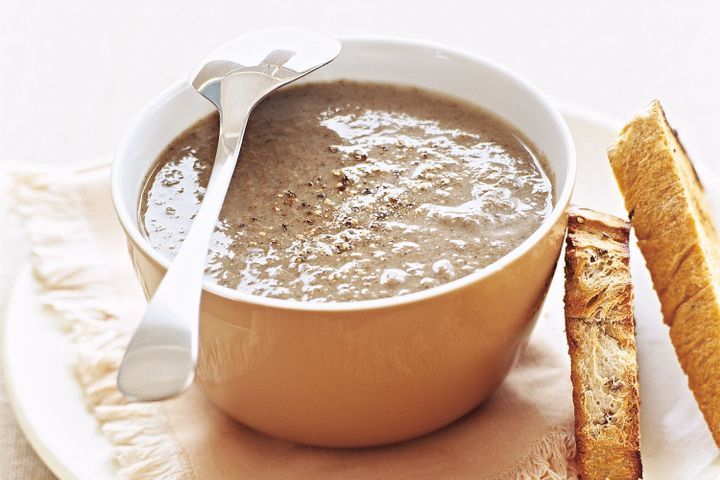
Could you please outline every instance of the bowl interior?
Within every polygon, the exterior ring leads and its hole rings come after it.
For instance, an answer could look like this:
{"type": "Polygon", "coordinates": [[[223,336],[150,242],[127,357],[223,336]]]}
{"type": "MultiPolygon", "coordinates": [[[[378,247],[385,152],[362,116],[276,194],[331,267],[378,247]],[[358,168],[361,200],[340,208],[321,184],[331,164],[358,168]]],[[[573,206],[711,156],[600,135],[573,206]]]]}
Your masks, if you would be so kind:
{"type": "MultiPolygon", "coordinates": [[[[300,80],[304,82],[344,79],[374,81],[417,86],[460,98],[481,106],[499,116],[521,131],[545,157],[554,188],[554,210],[543,226],[505,258],[527,248],[541,236],[542,230],[555,222],[568,203],[575,174],[574,146],[568,129],[558,112],[535,88],[504,68],[474,55],[433,44],[409,40],[374,38],[346,38],[340,55],[334,62],[300,80]]],[[[198,119],[212,111],[212,106],[191,88],[186,80],[169,88],[142,111],[128,130],[116,157],[113,172],[113,197],[121,222],[133,240],[152,255],[157,257],[139,231],[137,213],[138,201],[143,181],[155,160],[169,142],[198,119]]],[[[212,286],[227,291],[228,296],[235,292],[224,287],[212,286]]],[[[462,282],[462,278],[445,285],[462,282]]]]}

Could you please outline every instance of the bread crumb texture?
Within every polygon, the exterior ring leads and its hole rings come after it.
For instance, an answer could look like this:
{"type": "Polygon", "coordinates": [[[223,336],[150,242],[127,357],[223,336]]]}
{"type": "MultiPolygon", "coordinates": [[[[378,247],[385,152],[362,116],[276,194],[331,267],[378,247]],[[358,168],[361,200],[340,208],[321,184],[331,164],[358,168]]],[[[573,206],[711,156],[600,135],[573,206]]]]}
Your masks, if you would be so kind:
{"type": "Polygon", "coordinates": [[[717,285],[720,272],[720,245],[700,180],[676,133],[671,127],[659,102],[655,101],[625,126],[615,144],[608,149],[608,156],[622,194],[661,304],[664,320],[670,327],[671,339],[690,386],[718,445],[720,445],[720,336],[720,290],[717,285]]]}
{"type": "Polygon", "coordinates": [[[575,208],[570,212],[565,263],[566,281],[565,306],[566,330],[571,360],[571,374],[576,422],[576,439],[578,450],[578,464],[581,476],[584,480],[636,480],[642,476],[639,446],[639,404],[634,320],[632,311],[633,293],[629,265],[629,223],[619,218],[591,210],[575,208]]]}

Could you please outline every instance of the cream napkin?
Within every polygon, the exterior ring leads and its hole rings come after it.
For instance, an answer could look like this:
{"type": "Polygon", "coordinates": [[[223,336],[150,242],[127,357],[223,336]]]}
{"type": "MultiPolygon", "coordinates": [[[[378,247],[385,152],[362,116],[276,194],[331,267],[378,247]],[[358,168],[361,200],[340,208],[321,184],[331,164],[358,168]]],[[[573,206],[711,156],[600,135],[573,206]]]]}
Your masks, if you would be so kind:
{"type": "Polygon", "coordinates": [[[421,438],[388,447],[345,450],[323,449],[298,445],[267,437],[230,420],[212,406],[194,389],[176,400],[152,404],[127,404],[115,388],[115,372],[135,321],[146,305],[125,250],[125,241],[111,204],[109,190],[109,165],[105,162],[72,168],[17,173],[13,186],[18,210],[26,220],[34,270],[44,289],[44,301],[59,314],[78,350],[76,374],[86,393],[88,408],[115,449],[120,475],[130,479],[203,479],[232,478],[254,480],[272,479],[377,478],[408,479],[436,478],[451,479],[575,479],[572,403],[567,361],[538,338],[533,339],[501,388],[482,406],[450,426],[421,438]]]}

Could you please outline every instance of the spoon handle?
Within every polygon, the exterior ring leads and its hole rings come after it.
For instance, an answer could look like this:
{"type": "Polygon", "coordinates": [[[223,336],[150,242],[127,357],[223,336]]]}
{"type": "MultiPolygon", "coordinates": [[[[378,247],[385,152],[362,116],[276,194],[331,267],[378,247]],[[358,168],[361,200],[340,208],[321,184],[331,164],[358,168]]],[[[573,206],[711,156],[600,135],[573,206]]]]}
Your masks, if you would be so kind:
{"type": "Polygon", "coordinates": [[[198,318],[208,245],[224,201],[233,174],[250,111],[261,95],[263,81],[240,74],[226,79],[221,88],[220,133],[215,162],[201,206],[182,245],[150,301],[146,312],[125,353],[118,375],[118,387],[128,399],[143,401],[161,400],[179,394],[193,382],[198,349],[198,318]]]}

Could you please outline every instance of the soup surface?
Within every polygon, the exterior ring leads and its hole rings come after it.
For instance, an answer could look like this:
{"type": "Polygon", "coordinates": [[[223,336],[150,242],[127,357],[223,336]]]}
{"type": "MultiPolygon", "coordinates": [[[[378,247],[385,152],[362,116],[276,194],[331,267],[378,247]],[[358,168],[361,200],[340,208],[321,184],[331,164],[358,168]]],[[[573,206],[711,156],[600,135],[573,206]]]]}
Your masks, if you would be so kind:
{"type": "MultiPolygon", "coordinates": [[[[230,189],[209,247],[206,275],[217,283],[254,295],[319,302],[354,301],[396,296],[433,287],[479,270],[505,255],[533,233],[552,210],[552,188],[538,155],[517,130],[476,106],[420,89],[381,84],[340,81],[283,88],[262,102],[252,113],[230,189]]],[[[199,207],[212,169],[218,134],[218,117],[214,114],[198,122],[176,138],[159,157],[143,188],[139,214],[142,226],[153,247],[171,258],[178,250],[199,207]]]]}

